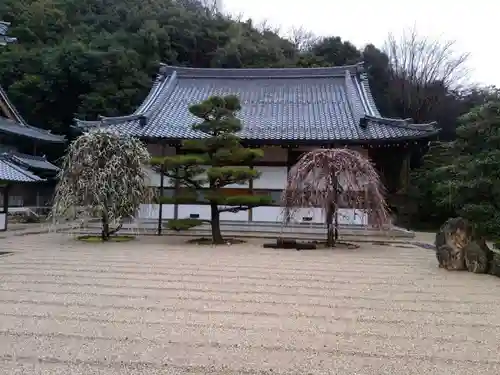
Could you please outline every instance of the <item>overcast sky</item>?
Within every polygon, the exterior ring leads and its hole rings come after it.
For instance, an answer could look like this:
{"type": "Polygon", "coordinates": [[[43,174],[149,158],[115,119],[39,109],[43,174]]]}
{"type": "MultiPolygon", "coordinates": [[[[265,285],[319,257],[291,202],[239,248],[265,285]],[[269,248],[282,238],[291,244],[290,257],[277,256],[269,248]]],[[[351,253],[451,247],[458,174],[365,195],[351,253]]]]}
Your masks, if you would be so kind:
{"type": "Polygon", "coordinates": [[[303,1],[295,0],[222,0],[224,11],[235,15],[241,14],[258,22],[266,20],[273,25],[278,26],[285,32],[292,27],[303,27],[320,36],[339,36],[361,47],[370,42],[381,47],[389,32],[400,34],[402,30],[411,28],[415,25],[420,35],[456,41],[456,51],[469,52],[471,56],[468,65],[471,70],[471,80],[483,84],[500,86],[500,47],[498,35],[500,34],[500,4],[492,0],[459,1],[443,0],[420,0],[416,1],[392,0],[310,0],[303,1]]]}

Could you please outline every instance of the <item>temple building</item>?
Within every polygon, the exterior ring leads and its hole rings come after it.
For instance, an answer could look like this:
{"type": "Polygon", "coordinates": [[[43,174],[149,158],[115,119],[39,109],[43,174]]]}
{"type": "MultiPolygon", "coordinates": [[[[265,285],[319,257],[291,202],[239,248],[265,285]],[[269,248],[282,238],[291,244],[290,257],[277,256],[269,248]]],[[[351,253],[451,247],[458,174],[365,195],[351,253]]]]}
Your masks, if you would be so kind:
{"type": "MultiPolygon", "coordinates": [[[[246,146],[262,148],[265,156],[253,166],[262,173],[260,178],[247,185],[230,186],[228,191],[238,194],[239,189],[250,189],[255,193],[268,193],[274,198],[273,205],[232,213],[224,212],[221,220],[240,221],[271,222],[280,221],[281,209],[278,201],[285,185],[288,170],[304,152],[317,148],[347,147],[354,148],[374,162],[390,195],[404,188],[407,181],[410,158],[414,152],[425,147],[438,131],[434,123],[416,125],[409,119],[383,118],[379,112],[369,87],[367,77],[362,64],[322,68],[246,69],[219,69],[191,68],[162,65],[149,93],[134,113],[118,117],[102,117],[96,121],[77,120],[75,125],[80,131],[100,127],[142,138],[153,156],[172,155],[179,151],[180,142],[184,139],[201,138],[207,136],[190,128],[197,119],[188,112],[188,106],[214,95],[236,94],[241,101],[242,109],[238,114],[244,127],[239,135],[246,146]]],[[[165,205],[161,207],[163,219],[193,217],[209,219],[210,206],[198,205],[165,205]]],[[[343,206],[343,224],[367,225],[367,214],[343,206]]],[[[323,223],[321,210],[304,210],[298,221],[323,223]]],[[[159,214],[159,206],[141,210],[142,217],[156,218],[159,214]]],[[[174,195],[174,187],[164,180],[163,195],[174,195]]],[[[152,183],[156,186],[162,185],[160,175],[152,173],[152,183]]]]}
{"type": "MultiPolygon", "coordinates": [[[[52,198],[55,180],[59,168],[47,160],[44,156],[39,154],[40,148],[44,145],[62,143],[66,142],[64,136],[56,135],[42,129],[29,125],[16,109],[7,96],[6,92],[0,86],[0,231],[7,229],[7,219],[8,211],[22,207],[35,207],[46,206],[52,198]]],[[[15,38],[5,36],[9,25],[5,22],[0,22],[0,44],[14,42],[15,38]]]]}

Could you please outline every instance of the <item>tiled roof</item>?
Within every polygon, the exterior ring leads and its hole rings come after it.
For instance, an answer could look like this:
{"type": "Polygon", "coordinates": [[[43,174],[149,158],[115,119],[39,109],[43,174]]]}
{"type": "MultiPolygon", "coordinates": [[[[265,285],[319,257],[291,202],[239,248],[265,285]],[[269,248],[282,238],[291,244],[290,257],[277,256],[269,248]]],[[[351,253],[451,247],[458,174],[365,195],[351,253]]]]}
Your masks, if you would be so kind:
{"type": "Polygon", "coordinates": [[[31,155],[15,152],[7,153],[7,157],[13,162],[25,168],[48,171],[57,172],[61,169],[55,165],[51,163],[43,156],[37,156],[31,155]]]}
{"type": "Polygon", "coordinates": [[[7,36],[7,32],[10,25],[10,22],[0,21],[0,45],[5,45],[8,43],[13,43],[17,41],[17,39],[16,38],[7,36]]]}
{"type": "Polygon", "coordinates": [[[0,116],[0,132],[3,132],[21,136],[47,142],[57,143],[61,143],[65,142],[65,137],[60,135],[53,134],[49,131],[28,125],[24,119],[19,113],[10,101],[5,91],[4,91],[0,85],[0,102],[4,104],[9,112],[13,119],[10,119],[0,116]]]}
{"type": "Polygon", "coordinates": [[[6,158],[1,156],[0,157],[0,181],[23,182],[31,182],[44,181],[43,179],[30,172],[15,164],[6,158]]]}
{"type": "Polygon", "coordinates": [[[374,102],[362,66],[358,65],[324,68],[262,69],[204,69],[163,66],[148,96],[141,105],[132,115],[112,118],[103,117],[98,121],[76,121],[77,128],[87,129],[102,125],[125,134],[148,138],[184,139],[207,137],[202,133],[191,129],[192,124],[198,120],[188,112],[188,107],[213,95],[236,94],[241,101],[242,109],[238,114],[244,126],[239,136],[247,140],[366,142],[376,140],[397,140],[429,137],[437,132],[433,124],[415,125],[407,120],[382,118],[374,102]]]}

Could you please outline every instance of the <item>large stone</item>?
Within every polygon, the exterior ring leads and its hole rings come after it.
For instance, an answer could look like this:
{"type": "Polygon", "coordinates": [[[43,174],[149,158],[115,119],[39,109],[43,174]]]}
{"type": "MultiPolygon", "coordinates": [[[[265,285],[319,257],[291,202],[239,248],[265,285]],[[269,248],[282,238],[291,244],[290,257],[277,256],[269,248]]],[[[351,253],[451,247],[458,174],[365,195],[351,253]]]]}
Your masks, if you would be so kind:
{"type": "Polygon", "coordinates": [[[500,249],[496,248],[498,249],[494,249],[492,253],[492,257],[490,262],[489,273],[496,276],[500,277],[500,249]]]}
{"type": "Polygon", "coordinates": [[[464,252],[465,262],[466,267],[469,272],[478,273],[487,273],[490,267],[490,263],[492,259],[493,254],[489,248],[484,240],[478,239],[480,240],[473,240],[463,248],[464,252]]]}
{"type": "Polygon", "coordinates": [[[439,263],[439,267],[449,270],[465,270],[466,268],[464,252],[464,247],[470,243],[473,239],[473,229],[469,222],[466,219],[458,217],[459,218],[451,218],[446,221],[440,229],[436,236],[435,244],[436,248],[436,256],[439,263]]]}

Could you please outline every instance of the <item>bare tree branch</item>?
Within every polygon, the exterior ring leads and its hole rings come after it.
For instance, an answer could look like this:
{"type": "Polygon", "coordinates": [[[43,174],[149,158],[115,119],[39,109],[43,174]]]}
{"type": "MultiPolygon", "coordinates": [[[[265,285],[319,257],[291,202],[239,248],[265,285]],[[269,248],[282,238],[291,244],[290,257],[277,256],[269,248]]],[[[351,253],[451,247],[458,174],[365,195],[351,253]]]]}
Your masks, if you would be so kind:
{"type": "Polygon", "coordinates": [[[384,47],[384,51],[389,59],[389,72],[390,78],[389,95],[397,102],[405,117],[411,117],[418,122],[429,120],[430,115],[439,101],[447,92],[461,88],[466,83],[469,71],[467,67],[469,53],[459,53],[454,49],[455,41],[442,41],[420,36],[415,27],[403,32],[400,38],[396,38],[393,34],[389,35],[384,47]]]}
{"type": "Polygon", "coordinates": [[[288,33],[288,38],[294,45],[299,51],[304,52],[310,51],[312,47],[319,39],[315,34],[307,30],[302,27],[292,27],[288,33]]]}

